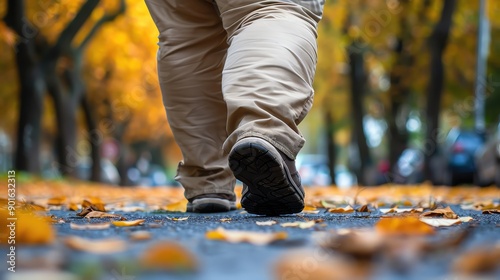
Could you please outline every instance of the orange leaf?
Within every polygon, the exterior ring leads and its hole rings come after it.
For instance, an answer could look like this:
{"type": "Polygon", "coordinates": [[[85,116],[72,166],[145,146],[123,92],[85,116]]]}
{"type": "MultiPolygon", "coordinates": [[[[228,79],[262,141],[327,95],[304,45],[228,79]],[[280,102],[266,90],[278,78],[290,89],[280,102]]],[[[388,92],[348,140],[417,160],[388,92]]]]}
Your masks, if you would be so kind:
{"type": "Polygon", "coordinates": [[[62,196],[56,196],[58,197],[53,197],[48,200],[47,203],[48,205],[59,206],[63,205],[66,200],[66,197],[62,196]]]}
{"type": "Polygon", "coordinates": [[[174,203],[172,203],[164,207],[163,209],[167,211],[176,212],[186,212],[187,206],[187,200],[184,199],[174,203]]]}
{"type": "Polygon", "coordinates": [[[7,241],[15,237],[16,244],[44,244],[51,243],[55,237],[55,233],[50,223],[51,218],[43,217],[37,215],[33,213],[22,211],[16,211],[15,216],[11,216],[9,212],[5,209],[0,209],[0,226],[2,229],[0,232],[0,243],[7,244],[7,241]],[[17,218],[17,220],[7,220],[10,218],[17,218]]]}
{"type": "Polygon", "coordinates": [[[151,239],[151,233],[147,231],[139,230],[141,231],[135,231],[130,234],[130,239],[134,241],[138,241],[147,240],[151,239]]]}
{"type": "Polygon", "coordinates": [[[110,222],[115,226],[120,227],[125,227],[141,225],[146,221],[143,219],[137,219],[139,220],[125,221],[114,221],[110,222]]]}
{"type": "Polygon", "coordinates": [[[376,223],[375,228],[378,232],[386,234],[414,235],[419,235],[434,234],[434,229],[430,226],[421,221],[416,217],[408,216],[410,217],[399,217],[383,218],[376,223]]]}
{"type": "Polygon", "coordinates": [[[436,209],[422,214],[420,215],[423,217],[442,217],[450,219],[457,219],[458,217],[449,206],[445,208],[436,209]]]}
{"type": "Polygon", "coordinates": [[[194,255],[182,246],[180,244],[168,241],[164,241],[151,245],[139,259],[139,263],[144,267],[148,269],[155,269],[171,271],[193,271],[197,269],[198,265],[197,261],[194,255]]]}
{"type": "Polygon", "coordinates": [[[332,208],[328,209],[328,212],[331,213],[353,213],[354,211],[354,209],[349,205],[343,208],[342,207],[336,208],[332,208]]]}

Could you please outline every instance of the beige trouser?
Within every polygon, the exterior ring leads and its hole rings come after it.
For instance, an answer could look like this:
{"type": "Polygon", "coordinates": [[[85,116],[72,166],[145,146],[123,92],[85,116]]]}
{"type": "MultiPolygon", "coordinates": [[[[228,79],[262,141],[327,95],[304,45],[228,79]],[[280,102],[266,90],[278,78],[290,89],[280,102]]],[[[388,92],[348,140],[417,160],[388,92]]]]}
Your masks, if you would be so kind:
{"type": "Polygon", "coordinates": [[[235,179],[228,165],[227,154],[238,139],[252,136],[264,138],[290,157],[295,158],[305,141],[297,127],[311,107],[313,96],[312,84],[317,60],[316,25],[320,16],[297,4],[278,1],[236,0],[215,1],[201,0],[145,0],[159,31],[158,72],[168,119],[176,141],[181,148],[183,160],[179,165],[176,178],[185,189],[185,195],[188,199],[204,193],[222,193],[233,194],[235,179]]]}

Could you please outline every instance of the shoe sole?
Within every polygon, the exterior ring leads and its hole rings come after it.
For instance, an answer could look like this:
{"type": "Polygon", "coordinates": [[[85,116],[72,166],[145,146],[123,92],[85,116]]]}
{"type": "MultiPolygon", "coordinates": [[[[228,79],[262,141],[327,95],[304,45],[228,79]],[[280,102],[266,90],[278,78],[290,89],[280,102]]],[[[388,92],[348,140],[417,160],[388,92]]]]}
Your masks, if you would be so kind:
{"type": "Polygon", "coordinates": [[[246,190],[242,194],[241,205],[249,213],[261,215],[275,216],[280,215],[298,213],[302,211],[304,207],[304,193],[301,187],[295,185],[289,171],[278,152],[270,152],[276,149],[262,140],[249,140],[243,139],[234,147],[229,156],[229,165],[236,178],[243,182],[247,186],[246,190]]]}
{"type": "Polygon", "coordinates": [[[204,213],[209,213],[226,212],[236,210],[235,202],[232,202],[225,199],[213,198],[200,198],[202,199],[197,199],[191,203],[188,203],[187,208],[187,212],[204,213]]]}

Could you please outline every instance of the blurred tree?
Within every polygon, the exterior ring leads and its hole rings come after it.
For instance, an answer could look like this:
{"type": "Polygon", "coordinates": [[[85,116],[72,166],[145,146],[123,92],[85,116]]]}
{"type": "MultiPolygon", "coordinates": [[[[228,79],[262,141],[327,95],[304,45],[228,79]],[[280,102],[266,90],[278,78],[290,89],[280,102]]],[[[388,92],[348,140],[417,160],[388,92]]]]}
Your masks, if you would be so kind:
{"type": "MultiPolygon", "coordinates": [[[[439,116],[441,109],[441,102],[445,79],[444,73],[443,54],[448,42],[449,35],[452,24],[452,18],[455,8],[455,0],[444,0],[440,18],[429,38],[429,48],[431,56],[429,73],[430,75],[427,92],[426,121],[426,140],[436,146],[439,142],[438,136],[439,134],[439,116]]],[[[425,178],[432,181],[433,177],[432,162],[436,154],[437,148],[427,150],[424,156],[425,178]]]]}

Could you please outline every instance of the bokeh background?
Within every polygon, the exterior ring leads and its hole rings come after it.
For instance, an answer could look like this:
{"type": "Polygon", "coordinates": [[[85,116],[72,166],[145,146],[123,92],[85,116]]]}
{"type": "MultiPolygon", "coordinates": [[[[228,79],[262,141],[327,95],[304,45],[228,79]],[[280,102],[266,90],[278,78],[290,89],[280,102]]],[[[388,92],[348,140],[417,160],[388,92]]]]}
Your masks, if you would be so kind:
{"type": "MultiPolygon", "coordinates": [[[[328,0],[318,30],[319,60],[314,84],[316,93],[314,108],[300,127],[308,142],[296,160],[305,185],[334,185],[345,188],[355,185],[414,184],[425,182],[440,185],[474,184],[479,185],[500,184],[500,39],[499,2],[494,0],[328,0]]],[[[157,31],[143,1],[127,0],[88,1],[26,0],[0,0],[0,172],[13,169],[50,179],[71,177],[119,185],[153,187],[177,184],[174,179],[178,162],[182,157],[169,128],[162,103],[156,72],[157,31]]]]}

